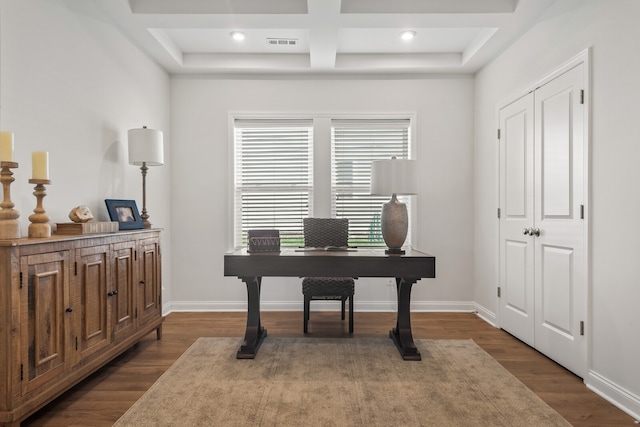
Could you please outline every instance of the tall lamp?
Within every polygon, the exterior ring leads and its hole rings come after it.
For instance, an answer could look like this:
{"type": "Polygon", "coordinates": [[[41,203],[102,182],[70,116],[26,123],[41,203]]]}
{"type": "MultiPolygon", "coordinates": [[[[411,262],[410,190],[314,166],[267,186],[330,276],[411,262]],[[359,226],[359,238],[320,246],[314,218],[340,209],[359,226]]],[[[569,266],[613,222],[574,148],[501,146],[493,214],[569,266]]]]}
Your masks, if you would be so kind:
{"type": "Polygon", "coordinates": [[[144,228],[151,228],[151,224],[148,220],[149,216],[146,209],[146,178],[148,166],[160,166],[164,164],[163,145],[163,135],[161,131],[147,128],[145,125],[143,128],[128,130],[128,143],[129,163],[133,165],[141,166],[143,199],[143,207],[141,216],[144,228]]]}
{"type": "Polygon", "coordinates": [[[376,195],[391,195],[391,200],[383,205],[381,217],[381,225],[383,238],[388,248],[385,252],[389,254],[404,254],[402,247],[406,239],[408,228],[408,214],[406,204],[399,201],[396,195],[408,195],[417,194],[416,160],[400,159],[393,158],[386,160],[373,161],[371,168],[371,194],[376,195]]]}

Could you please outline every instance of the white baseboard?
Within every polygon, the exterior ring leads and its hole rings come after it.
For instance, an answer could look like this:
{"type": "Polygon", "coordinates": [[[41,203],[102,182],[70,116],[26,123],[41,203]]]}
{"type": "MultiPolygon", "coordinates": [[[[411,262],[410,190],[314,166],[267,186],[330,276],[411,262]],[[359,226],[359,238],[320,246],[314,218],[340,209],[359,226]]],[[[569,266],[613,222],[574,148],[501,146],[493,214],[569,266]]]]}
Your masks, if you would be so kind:
{"type": "MultiPolygon", "coordinates": [[[[174,301],[163,306],[163,314],[166,315],[172,312],[220,312],[247,311],[246,301],[228,301],[224,302],[210,301],[174,301]]],[[[470,301],[413,301],[411,305],[411,312],[475,312],[475,304],[470,301]]],[[[354,301],[354,311],[373,312],[391,312],[396,311],[396,302],[384,301],[370,301],[362,302],[354,301]]],[[[261,311],[303,311],[302,301],[260,301],[261,311]]],[[[311,304],[322,304],[323,310],[330,311],[340,311],[340,303],[332,301],[318,301],[311,304]]]]}
{"type": "Polygon", "coordinates": [[[477,313],[478,317],[482,318],[483,320],[495,327],[497,327],[497,318],[495,313],[491,311],[479,304],[475,303],[474,304],[476,314],[477,313]]]}
{"type": "Polygon", "coordinates": [[[635,395],[593,371],[589,371],[584,380],[586,386],[591,390],[637,420],[640,420],[640,396],[635,395]]]}

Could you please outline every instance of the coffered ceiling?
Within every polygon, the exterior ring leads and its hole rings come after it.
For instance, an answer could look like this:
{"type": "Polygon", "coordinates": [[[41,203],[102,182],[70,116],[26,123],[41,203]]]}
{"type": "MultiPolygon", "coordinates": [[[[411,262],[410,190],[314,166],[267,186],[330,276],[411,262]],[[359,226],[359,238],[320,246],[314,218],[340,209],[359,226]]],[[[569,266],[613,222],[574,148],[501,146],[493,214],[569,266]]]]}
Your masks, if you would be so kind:
{"type": "Polygon", "coordinates": [[[327,74],[374,73],[384,74],[405,73],[474,73],[529,28],[554,0],[91,0],[98,3],[130,39],[171,73],[218,73],[233,74],[242,73],[327,74]],[[404,31],[415,32],[413,40],[403,40],[399,35],[404,31]],[[239,42],[229,35],[235,31],[242,32],[245,38],[239,42]]]}

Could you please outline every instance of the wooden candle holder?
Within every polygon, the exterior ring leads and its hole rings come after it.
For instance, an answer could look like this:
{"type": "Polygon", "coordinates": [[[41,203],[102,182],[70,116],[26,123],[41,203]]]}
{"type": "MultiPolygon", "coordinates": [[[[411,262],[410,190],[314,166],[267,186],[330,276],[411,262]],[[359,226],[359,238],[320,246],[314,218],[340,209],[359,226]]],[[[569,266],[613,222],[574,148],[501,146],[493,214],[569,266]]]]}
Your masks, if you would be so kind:
{"type": "Polygon", "coordinates": [[[28,236],[31,238],[36,238],[51,237],[51,227],[49,223],[50,218],[46,213],[41,202],[46,195],[45,183],[47,185],[51,184],[51,180],[47,179],[29,179],[29,183],[36,184],[33,195],[37,198],[37,204],[33,214],[29,216],[29,220],[31,223],[28,229],[28,236]]]}
{"type": "Polygon", "coordinates": [[[12,208],[16,205],[11,201],[10,192],[10,185],[15,179],[11,170],[19,167],[17,162],[2,161],[0,164],[1,168],[0,176],[0,180],[2,183],[4,197],[2,203],[0,203],[0,239],[16,239],[21,237],[20,232],[20,225],[18,221],[19,216],[19,212],[12,208]]]}

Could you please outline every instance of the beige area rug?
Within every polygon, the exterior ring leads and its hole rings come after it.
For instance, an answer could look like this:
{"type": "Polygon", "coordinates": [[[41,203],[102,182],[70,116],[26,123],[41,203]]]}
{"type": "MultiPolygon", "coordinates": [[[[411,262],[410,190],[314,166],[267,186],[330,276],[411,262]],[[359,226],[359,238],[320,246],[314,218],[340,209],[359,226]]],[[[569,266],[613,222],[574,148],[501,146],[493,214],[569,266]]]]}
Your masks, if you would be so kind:
{"type": "Polygon", "coordinates": [[[116,426],[394,426],[566,426],[571,425],[471,340],[415,340],[423,361],[403,361],[391,339],[335,338],[275,338],[267,337],[254,360],[239,360],[235,357],[242,338],[199,338],[117,422],[116,426]]]}

